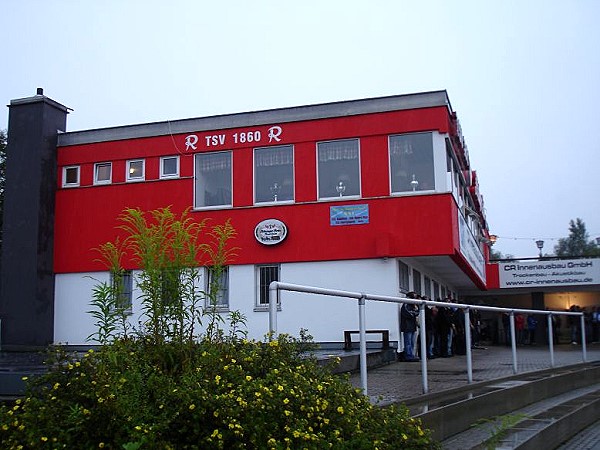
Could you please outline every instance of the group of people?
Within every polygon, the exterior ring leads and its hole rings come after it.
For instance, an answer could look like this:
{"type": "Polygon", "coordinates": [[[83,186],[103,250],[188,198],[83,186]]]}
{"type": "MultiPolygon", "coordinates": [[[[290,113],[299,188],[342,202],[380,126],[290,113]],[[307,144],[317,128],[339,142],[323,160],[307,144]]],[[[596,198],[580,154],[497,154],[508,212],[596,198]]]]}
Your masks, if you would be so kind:
{"type": "MultiPolygon", "coordinates": [[[[516,345],[536,345],[536,332],[538,324],[538,320],[534,314],[525,314],[517,313],[514,316],[516,345]]],[[[508,313],[503,313],[502,318],[506,345],[511,345],[510,328],[510,317],[508,313]]]]}
{"type": "MultiPolygon", "coordinates": [[[[424,309],[427,358],[446,357],[451,357],[457,354],[465,354],[466,350],[465,335],[465,317],[462,311],[452,305],[456,300],[449,296],[445,299],[436,301],[448,303],[448,306],[439,307],[427,305],[424,309]]],[[[400,354],[399,359],[409,362],[420,360],[420,346],[418,342],[419,324],[418,317],[420,313],[419,305],[403,303],[400,309],[400,328],[403,338],[403,350],[400,354]]],[[[472,310],[470,322],[473,343],[477,343],[479,326],[479,314],[477,310],[472,310]]],[[[427,297],[419,295],[414,292],[407,292],[406,297],[411,299],[431,300],[427,297]]]]}
{"type": "MultiPolygon", "coordinates": [[[[590,342],[595,343],[600,342],[600,307],[582,307],[578,305],[572,305],[569,309],[570,312],[583,312],[585,330],[586,342],[590,342]]],[[[568,316],[568,323],[570,331],[570,337],[572,344],[577,344],[581,342],[582,333],[581,326],[581,319],[577,316],[568,316]]]]}

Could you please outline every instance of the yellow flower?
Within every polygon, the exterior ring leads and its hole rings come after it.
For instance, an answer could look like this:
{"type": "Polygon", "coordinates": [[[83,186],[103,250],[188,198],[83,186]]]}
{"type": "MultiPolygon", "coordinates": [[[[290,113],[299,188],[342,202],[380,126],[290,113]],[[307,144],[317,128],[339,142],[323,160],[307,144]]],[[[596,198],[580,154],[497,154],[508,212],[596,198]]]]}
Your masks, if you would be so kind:
{"type": "Polygon", "coordinates": [[[273,347],[277,347],[278,345],[278,341],[270,341],[269,344],[269,346],[273,347]]]}
{"type": "Polygon", "coordinates": [[[284,410],[284,414],[287,416],[288,416],[292,415],[291,411],[288,410],[284,410]]]}
{"type": "Polygon", "coordinates": [[[99,448],[104,448],[105,446],[106,445],[102,442],[101,441],[98,445],[99,448]]]}
{"type": "Polygon", "coordinates": [[[342,406],[340,406],[337,408],[337,412],[341,414],[345,413],[344,412],[344,410],[342,406]]]}
{"type": "Polygon", "coordinates": [[[284,404],[288,404],[289,403],[289,399],[288,398],[284,398],[283,402],[284,404]]]}
{"type": "Polygon", "coordinates": [[[24,381],[28,380],[28,377],[27,376],[23,376],[21,379],[24,381]]]}
{"type": "Polygon", "coordinates": [[[247,380],[248,382],[252,380],[252,376],[248,375],[244,378],[246,378],[246,382],[247,380]]]}
{"type": "Polygon", "coordinates": [[[48,438],[44,436],[43,435],[40,439],[44,442],[48,441],[48,438]]]}
{"type": "Polygon", "coordinates": [[[405,433],[401,433],[403,434],[401,435],[403,440],[407,440],[408,438],[408,437],[405,433]]]}
{"type": "Polygon", "coordinates": [[[220,375],[216,375],[215,378],[216,383],[219,384],[221,379],[221,376],[220,375]]]}
{"type": "Polygon", "coordinates": [[[61,383],[56,382],[53,387],[54,390],[57,390],[59,388],[60,384],[61,383]]]}
{"type": "Polygon", "coordinates": [[[279,391],[283,391],[284,387],[282,385],[278,385],[277,388],[279,391]]]}
{"type": "Polygon", "coordinates": [[[189,406],[189,410],[191,411],[194,410],[196,406],[194,405],[196,404],[192,404],[189,406]]]}

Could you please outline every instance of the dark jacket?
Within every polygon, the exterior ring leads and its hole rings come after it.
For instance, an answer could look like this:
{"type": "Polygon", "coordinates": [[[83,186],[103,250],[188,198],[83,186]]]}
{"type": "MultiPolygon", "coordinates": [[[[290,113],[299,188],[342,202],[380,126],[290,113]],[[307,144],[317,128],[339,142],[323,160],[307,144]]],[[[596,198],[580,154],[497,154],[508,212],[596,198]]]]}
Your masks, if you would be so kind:
{"type": "Polygon", "coordinates": [[[417,322],[416,318],[419,313],[419,308],[415,305],[403,303],[401,309],[401,331],[406,332],[415,332],[417,328],[417,322]]]}

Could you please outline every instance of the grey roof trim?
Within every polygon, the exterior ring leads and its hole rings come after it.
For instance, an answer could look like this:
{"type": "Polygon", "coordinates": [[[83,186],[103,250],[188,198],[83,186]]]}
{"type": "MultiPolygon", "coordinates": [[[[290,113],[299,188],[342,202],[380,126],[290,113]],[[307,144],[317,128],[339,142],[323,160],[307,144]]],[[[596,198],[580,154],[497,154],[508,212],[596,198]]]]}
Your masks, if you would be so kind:
{"type": "Polygon", "coordinates": [[[452,111],[446,90],[421,93],[354,100],[250,112],[211,116],[206,117],[105,128],[71,132],[60,134],[58,138],[58,146],[64,146],[159,136],[217,130],[320,119],[350,116],[363,114],[441,106],[446,106],[452,111]]]}
{"type": "Polygon", "coordinates": [[[65,106],[43,95],[35,95],[35,96],[24,98],[11,100],[11,101],[8,107],[18,106],[22,105],[35,103],[42,102],[46,103],[60,110],[64,111],[68,113],[72,109],[65,106]]]}

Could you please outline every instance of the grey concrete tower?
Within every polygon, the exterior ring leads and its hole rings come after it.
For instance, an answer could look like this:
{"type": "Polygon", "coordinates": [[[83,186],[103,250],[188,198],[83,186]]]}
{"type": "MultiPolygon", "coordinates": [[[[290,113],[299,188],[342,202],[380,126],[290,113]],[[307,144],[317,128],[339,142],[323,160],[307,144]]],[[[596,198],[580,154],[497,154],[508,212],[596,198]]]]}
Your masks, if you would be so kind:
{"type": "Polygon", "coordinates": [[[65,131],[68,108],[44,96],[42,89],[38,89],[36,96],[10,101],[9,113],[5,200],[4,205],[0,293],[1,344],[3,350],[20,350],[45,346],[53,342],[54,314],[54,283],[53,260],[54,238],[55,196],[57,181],[57,162],[56,149],[58,133],[65,131]]]}

